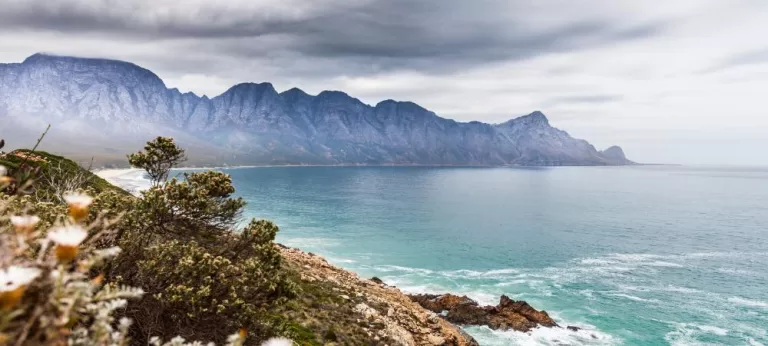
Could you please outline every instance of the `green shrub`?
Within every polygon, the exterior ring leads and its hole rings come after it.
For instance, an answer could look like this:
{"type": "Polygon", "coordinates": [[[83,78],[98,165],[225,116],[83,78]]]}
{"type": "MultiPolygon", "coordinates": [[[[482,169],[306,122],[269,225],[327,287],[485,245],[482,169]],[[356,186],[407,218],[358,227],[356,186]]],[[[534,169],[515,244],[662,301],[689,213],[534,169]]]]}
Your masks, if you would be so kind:
{"type": "Polygon", "coordinates": [[[177,146],[173,138],[167,137],[159,137],[147,143],[142,151],[128,155],[129,165],[143,169],[147,172],[154,186],[167,181],[169,170],[182,162],[186,161],[185,151],[177,146]]]}
{"type": "MultiPolygon", "coordinates": [[[[285,333],[270,311],[295,295],[295,286],[281,263],[281,256],[273,241],[279,228],[271,222],[254,220],[241,230],[237,230],[245,203],[242,199],[233,197],[235,190],[230,177],[222,172],[206,172],[186,174],[181,178],[157,183],[137,198],[124,198],[118,195],[105,194],[103,200],[96,202],[108,208],[117,207],[126,212],[121,223],[116,226],[115,243],[125,250],[110,269],[108,278],[124,284],[140,286],[148,292],[144,299],[125,311],[128,316],[140,322],[132,330],[134,339],[140,342],[147,342],[150,336],[157,335],[167,338],[177,334],[186,338],[222,341],[233,328],[246,328],[254,341],[285,333]]],[[[147,167],[160,167],[153,162],[143,162],[147,167]]],[[[145,160],[160,156],[143,154],[145,160]]],[[[165,150],[178,152],[165,145],[165,150]]]]}
{"type": "MultiPolygon", "coordinates": [[[[198,342],[187,343],[179,334],[223,341],[232,346],[244,344],[246,328],[252,330],[250,342],[254,344],[277,333],[279,326],[269,309],[291,297],[295,289],[281,268],[280,255],[273,242],[278,227],[268,221],[253,221],[239,233],[232,232],[243,205],[242,200],[231,198],[234,189],[228,176],[213,172],[187,175],[184,180],[158,185],[138,199],[114,187],[84,186],[95,198],[83,193],[63,192],[59,195],[40,195],[39,191],[60,191],[62,186],[36,184],[40,175],[24,173],[24,185],[17,185],[19,170],[30,166],[25,161],[35,162],[35,173],[43,172],[50,162],[31,152],[24,162],[10,169],[0,165],[0,346],[12,341],[17,345],[64,344],[85,346],[143,344],[168,346],[203,345],[198,342]],[[124,252],[113,261],[104,262],[121,252],[119,247],[99,248],[104,245],[125,245],[124,252]],[[159,337],[150,337],[145,331],[155,331],[170,342],[163,343],[159,337]],[[145,298],[127,306],[127,299],[140,298],[145,298]],[[239,334],[228,335],[227,331],[240,328],[239,334]],[[148,287],[143,290],[128,285],[148,287]]],[[[293,343],[286,339],[270,339],[268,343],[287,345],[293,343]]],[[[75,165],[72,171],[82,175],[82,169],[75,165]]]]}
{"type": "MultiPolygon", "coordinates": [[[[195,241],[171,240],[157,243],[147,248],[142,259],[137,262],[138,271],[136,277],[140,279],[144,288],[153,295],[141,303],[148,309],[139,313],[162,318],[168,325],[183,326],[182,335],[193,338],[210,337],[215,340],[226,336],[220,331],[235,328],[246,328],[256,337],[269,337],[275,334],[268,322],[270,309],[294,295],[294,286],[287,279],[281,267],[281,256],[272,243],[278,227],[268,221],[253,221],[242,233],[229,235],[227,241],[222,241],[217,249],[207,249],[195,241]]],[[[159,332],[147,331],[146,335],[153,335],[159,332]]],[[[158,325],[158,330],[167,329],[158,325]]]]}

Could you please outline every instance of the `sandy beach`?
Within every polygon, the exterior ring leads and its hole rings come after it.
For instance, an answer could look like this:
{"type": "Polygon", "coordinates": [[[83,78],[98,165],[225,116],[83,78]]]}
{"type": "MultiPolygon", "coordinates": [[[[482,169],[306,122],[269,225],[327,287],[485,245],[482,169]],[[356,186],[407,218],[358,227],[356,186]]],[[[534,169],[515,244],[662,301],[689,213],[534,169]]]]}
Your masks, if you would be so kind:
{"type": "Polygon", "coordinates": [[[93,173],[106,180],[112,184],[122,188],[133,194],[137,194],[141,191],[149,188],[150,182],[144,176],[144,170],[132,168],[130,169],[107,169],[96,171],[93,173]]]}

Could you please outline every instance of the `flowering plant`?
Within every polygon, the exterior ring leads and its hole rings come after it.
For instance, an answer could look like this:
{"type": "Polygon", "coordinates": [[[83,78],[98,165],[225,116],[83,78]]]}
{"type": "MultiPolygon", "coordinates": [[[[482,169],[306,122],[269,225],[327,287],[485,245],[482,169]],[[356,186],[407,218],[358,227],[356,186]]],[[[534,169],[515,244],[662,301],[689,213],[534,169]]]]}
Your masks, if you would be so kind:
{"type": "MultiPolygon", "coordinates": [[[[11,196],[0,193],[0,345],[68,345],[85,346],[108,345],[127,345],[131,320],[124,317],[118,320],[115,315],[127,305],[129,299],[138,299],[145,293],[139,288],[104,283],[103,275],[99,274],[99,265],[120,253],[120,248],[95,249],[92,245],[104,233],[109,232],[109,227],[115,220],[97,219],[90,223],[86,223],[92,198],[85,193],[73,193],[68,195],[68,215],[61,215],[56,225],[47,230],[37,229],[41,218],[26,212],[32,208],[18,196],[11,196]]],[[[203,345],[198,342],[187,343],[184,339],[175,338],[165,343],[154,337],[151,343],[155,345],[203,345]]],[[[243,345],[247,333],[242,330],[228,338],[227,345],[243,345]]],[[[0,180],[0,192],[8,183],[0,180]]],[[[6,174],[5,167],[0,166],[0,173],[6,174]]]]}

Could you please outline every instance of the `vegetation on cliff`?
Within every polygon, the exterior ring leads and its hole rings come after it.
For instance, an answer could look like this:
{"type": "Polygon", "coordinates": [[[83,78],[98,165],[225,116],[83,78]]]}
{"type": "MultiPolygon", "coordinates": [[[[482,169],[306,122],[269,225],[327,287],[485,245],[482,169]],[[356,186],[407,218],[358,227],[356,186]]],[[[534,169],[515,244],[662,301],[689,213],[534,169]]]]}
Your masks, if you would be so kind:
{"type": "Polygon", "coordinates": [[[257,345],[270,338],[288,337],[281,342],[301,345],[422,344],[420,340],[431,340],[434,345],[472,345],[470,337],[414,304],[396,290],[387,295],[361,288],[369,284],[350,273],[337,269],[346,280],[329,279],[336,276],[311,274],[328,266],[323,262],[302,262],[303,252],[286,250],[273,242],[279,227],[266,220],[242,220],[243,200],[234,196],[235,190],[228,175],[213,171],[186,174],[166,181],[168,170],[185,157],[171,138],[158,138],[128,160],[150,172],[155,184],[137,198],[110,184],[65,158],[34,150],[18,150],[0,155],[0,227],[3,252],[0,274],[14,278],[15,286],[3,287],[0,326],[0,336],[19,345],[68,343],[82,345],[123,344],[163,344],[158,340],[170,340],[173,345],[184,344],[181,338],[235,344],[257,345]],[[61,251],[53,245],[58,231],[77,241],[66,240],[69,251],[61,251]],[[395,319],[387,317],[389,308],[397,310],[394,316],[421,316],[395,319]]]}
{"type": "MultiPolygon", "coordinates": [[[[137,300],[145,294],[142,289],[104,280],[103,271],[109,260],[119,255],[121,248],[114,246],[102,248],[98,245],[120,218],[101,213],[96,214],[92,208],[94,200],[88,193],[71,191],[58,195],[57,187],[44,182],[62,182],[58,180],[44,180],[54,167],[56,157],[27,151],[19,151],[3,155],[3,163],[13,164],[0,166],[0,345],[128,345],[134,320],[121,315],[129,300],[137,300]]],[[[247,335],[244,331],[227,337],[227,345],[242,345],[247,335]]],[[[149,341],[155,345],[193,345],[177,337],[166,343],[155,337],[149,341]]],[[[82,173],[71,169],[62,174],[70,178],[82,173]]],[[[114,189],[104,188],[104,193],[115,193],[114,189]]],[[[99,187],[86,186],[91,192],[99,187]]]]}

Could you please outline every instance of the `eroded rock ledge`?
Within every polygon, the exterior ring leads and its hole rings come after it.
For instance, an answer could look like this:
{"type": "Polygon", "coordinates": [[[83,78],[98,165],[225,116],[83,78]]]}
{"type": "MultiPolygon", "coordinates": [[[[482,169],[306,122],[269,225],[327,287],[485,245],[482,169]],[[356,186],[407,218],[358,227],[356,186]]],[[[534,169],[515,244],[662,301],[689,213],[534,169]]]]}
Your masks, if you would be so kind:
{"type": "Polygon", "coordinates": [[[500,303],[496,306],[481,306],[475,301],[465,296],[460,297],[452,294],[435,295],[429,294],[422,294],[418,295],[408,295],[412,300],[428,310],[438,313],[449,322],[462,325],[483,325],[495,329],[513,329],[519,331],[526,332],[539,326],[554,327],[558,326],[546,312],[537,310],[524,301],[515,301],[504,295],[500,299],[500,303]]]}
{"type": "Polygon", "coordinates": [[[321,344],[330,345],[449,346],[478,346],[477,342],[460,328],[450,323],[433,312],[423,308],[395,287],[360,278],[355,274],[330,264],[322,257],[296,249],[281,246],[281,253],[287,265],[295,269],[299,276],[299,281],[302,291],[299,311],[290,315],[295,319],[302,321],[303,327],[315,334],[324,335],[321,344]]]}

